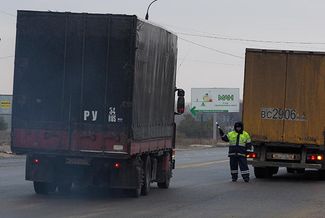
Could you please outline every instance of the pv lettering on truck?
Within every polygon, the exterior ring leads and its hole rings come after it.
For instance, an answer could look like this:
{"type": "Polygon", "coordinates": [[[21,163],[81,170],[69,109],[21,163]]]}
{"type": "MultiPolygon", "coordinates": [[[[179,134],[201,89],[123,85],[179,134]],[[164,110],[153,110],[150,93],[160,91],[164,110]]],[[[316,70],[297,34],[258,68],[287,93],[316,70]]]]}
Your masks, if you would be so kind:
{"type": "Polygon", "coordinates": [[[301,121],[305,121],[305,115],[299,115],[296,111],[295,109],[291,109],[273,108],[261,108],[261,117],[262,119],[279,120],[284,120],[301,121]]]}
{"type": "Polygon", "coordinates": [[[97,119],[97,117],[98,111],[91,111],[85,110],[84,113],[84,121],[88,121],[88,120],[92,121],[96,121],[97,119]]]}

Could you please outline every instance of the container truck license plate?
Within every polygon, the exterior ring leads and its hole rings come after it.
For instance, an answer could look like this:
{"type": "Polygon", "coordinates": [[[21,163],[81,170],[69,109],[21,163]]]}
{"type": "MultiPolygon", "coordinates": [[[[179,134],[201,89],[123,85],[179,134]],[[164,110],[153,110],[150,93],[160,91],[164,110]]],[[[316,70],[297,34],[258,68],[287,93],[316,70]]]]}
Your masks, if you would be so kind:
{"type": "Polygon", "coordinates": [[[269,153],[267,154],[268,158],[269,159],[284,160],[300,160],[300,155],[294,154],[278,153],[269,153]]]}

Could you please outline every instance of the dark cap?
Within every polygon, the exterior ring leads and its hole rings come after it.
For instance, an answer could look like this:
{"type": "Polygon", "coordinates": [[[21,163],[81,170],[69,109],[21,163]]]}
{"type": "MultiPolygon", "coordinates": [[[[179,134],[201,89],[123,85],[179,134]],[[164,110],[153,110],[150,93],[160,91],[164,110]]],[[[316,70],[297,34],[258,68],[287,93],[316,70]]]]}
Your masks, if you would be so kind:
{"type": "Polygon", "coordinates": [[[241,129],[240,133],[242,133],[244,128],[244,126],[242,122],[236,122],[234,126],[234,130],[237,132],[236,128],[238,127],[242,128],[241,129]]]}

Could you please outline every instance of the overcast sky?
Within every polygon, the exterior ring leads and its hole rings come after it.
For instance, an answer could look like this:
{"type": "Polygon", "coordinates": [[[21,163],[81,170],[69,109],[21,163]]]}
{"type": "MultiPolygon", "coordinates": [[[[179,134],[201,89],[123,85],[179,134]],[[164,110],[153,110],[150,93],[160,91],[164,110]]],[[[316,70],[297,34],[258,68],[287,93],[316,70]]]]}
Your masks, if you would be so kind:
{"type": "MultiPolygon", "coordinates": [[[[237,1],[229,0],[158,0],[150,9],[150,20],[175,32],[179,37],[177,86],[185,89],[190,97],[190,88],[217,87],[223,87],[240,88],[242,92],[244,73],[244,64],[245,48],[265,48],[325,51],[325,1],[319,0],[274,0],[270,1],[258,0],[237,1]],[[302,42],[312,42],[321,44],[287,43],[275,43],[279,41],[302,42]],[[272,43],[237,40],[238,39],[273,41],[272,43]],[[187,34],[202,35],[206,37],[191,36],[187,34]]],[[[11,94],[14,66],[16,9],[84,12],[134,14],[142,18],[144,17],[147,7],[151,0],[69,0],[0,0],[0,86],[0,94],[11,94]]]]}

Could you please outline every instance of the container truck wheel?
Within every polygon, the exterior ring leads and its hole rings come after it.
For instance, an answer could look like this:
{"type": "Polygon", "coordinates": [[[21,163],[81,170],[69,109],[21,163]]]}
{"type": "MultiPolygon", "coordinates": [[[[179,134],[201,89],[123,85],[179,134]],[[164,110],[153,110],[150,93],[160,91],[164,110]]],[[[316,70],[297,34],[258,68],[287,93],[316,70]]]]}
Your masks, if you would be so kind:
{"type": "Polygon", "coordinates": [[[256,178],[265,178],[265,168],[261,167],[254,167],[254,174],[256,178]]]}
{"type": "Polygon", "coordinates": [[[143,168],[144,176],[143,183],[141,191],[142,196],[143,195],[148,195],[148,194],[150,190],[151,176],[151,161],[150,156],[148,156],[145,158],[145,162],[143,168]]]}
{"type": "Polygon", "coordinates": [[[271,172],[270,171],[271,175],[271,176],[277,174],[279,169],[279,167],[270,167],[269,169],[271,172]]]}
{"type": "Polygon", "coordinates": [[[51,192],[55,192],[56,190],[56,185],[51,183],[44,182],[40,182],[34,181],[33,184],[35,193],[38,194],[46,195],[50,193],[51,192]]]}
{"type": "Polygon", "coordinates": [[[318,170],[319,179],[321,180],[325,180],[325,170],[323,169],[319,169],[321,170],[318,170]]]}
{"type": "Polygon", "coordinates": [[[301,174],[305,173],[305,168],[287,168],[287,173],[294,173],[301,174]]]}
{"type": "Polygon", "coordinates": [[[254,167],[254,173],[256,178],[270,178],[275,174],[277,174],[279,168],[277,167],[254,167]]]}
{"type": "Polygon", "coordinates": [[[296,171],[292,168],[288,168],[287,166],[287,173],[294,173],[296,171]]]}

